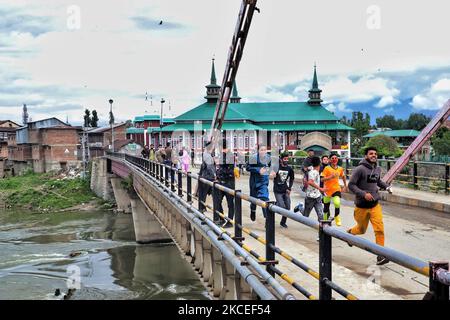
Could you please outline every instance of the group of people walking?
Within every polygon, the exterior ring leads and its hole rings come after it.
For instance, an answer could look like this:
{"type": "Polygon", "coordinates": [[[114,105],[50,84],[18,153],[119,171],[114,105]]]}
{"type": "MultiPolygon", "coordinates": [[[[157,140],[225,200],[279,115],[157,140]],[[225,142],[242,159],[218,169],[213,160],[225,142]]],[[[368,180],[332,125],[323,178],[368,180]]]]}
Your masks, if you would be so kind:
{"type": "Polygon", "coordinates": [[[170,143],[167,143],[165,148],[160,144],[156,150],[153,144],[151,144],[150,147],[146,145],[141,152],[141,156],[146,159],[169,165],[173,165],[178,169],[182,169],[185,173],[189,171],[191,160],[190,152],[184,147],[180,148],[177,152],[173,150],[170,143]]]}
{"type": "MultiPolygon", "coordinates": [[[[353,171],[348,184],[344,170],[339,164],[339,154],[324,155],[319,159],[311,149],[301,168],[303,173],[303,185],[301,190],[305,192],[305,200],[295,206],[294,212],[299,212],[304,216],[308,217],[314,208],[319,221],[328,220],[334,221],[337,226],[342,226],[341,211],[341,204],[342,192],[350,191],[355,194],[354,220],[356,224],[346,232],[355,235],[365,234],[370,221],[374,229],[376,244],[383,246],[385,242],[382,209],[379,202],[380,198],[379,190],[390,190],[390,186],[381,180],[381,168],[377,166],[377,148],[370,147],[365,150],[365,157],[353,171]],[[330,215],[332,204],[334,208],[334,216],[330,215]],[[339,184],[341,179],[343,187],[339,184]]],[[[273,178],[273,191],[277,206],[291,210],[291,195],[295,178],[294,169],[289,165],[290,157],[288,152],[281,153],[276,159],[269,154],[265,145],[259,145],[256,154],[250,155],[244,166],[249,175],[250,196],[266,202],[269,201],[269,181],[273,178]]],[[[235,190],[237,178],[239,174],[237,156],[230,150],[225,147],[219,155],[214,155],[212,146],[206,144],[199,173],[199,177],[235,190]]],[[[226,198],[228,209],[228,217],[231,221],[234,217],[234,197],[230,194],[213,187],[209,184],[199,181],[196,193],[199,199],[198,209],[202,212],[206,212],[206,199],[208,195],[212,195],[214,206],[218,212],[223,213],[222,198],[226,198]]],[[[178,166],[187,173],[192,159],[184,148],[180,149],[177,156],[173,156],[169,142],[164,149],[161,144],[157,150],[152,147],[142,150],[142,156],[152,160],[178,166]]],[[[250,217],[251,221],[256,221],[256,204],[250,203],[250,217]]],[[[221,217],[217,223],[228,229],[232,224],[221,217]]],[[[377,259],[377,264],[381,265],[390,261],[380,255],[377,259]]],[[[280,227],[287,228],[287,218],[283,216],[280,222],[280,227]]],[[[262,215],[266,218],[268,209],[262,207],[262,215]]]]}

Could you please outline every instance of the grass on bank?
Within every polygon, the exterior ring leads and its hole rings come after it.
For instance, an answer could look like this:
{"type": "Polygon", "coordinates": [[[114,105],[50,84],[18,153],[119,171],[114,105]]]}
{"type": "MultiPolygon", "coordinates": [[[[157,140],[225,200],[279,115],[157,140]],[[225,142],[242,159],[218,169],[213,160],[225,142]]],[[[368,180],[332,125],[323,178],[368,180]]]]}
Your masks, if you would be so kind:
{"type": "Polygon", "coordinates": [[[51,173],[39,174],[28,172],[21,176],[0,179],[0,193],[7,207],[12,209],[21,208],[40,211],[53,210],[59,210],[68,208],[95,200],[99,206],[104,204],[103,200],[98,199],[90,189],[89,181],[80,178],[66,179],[61,179],[56,175],[51,173]]]}

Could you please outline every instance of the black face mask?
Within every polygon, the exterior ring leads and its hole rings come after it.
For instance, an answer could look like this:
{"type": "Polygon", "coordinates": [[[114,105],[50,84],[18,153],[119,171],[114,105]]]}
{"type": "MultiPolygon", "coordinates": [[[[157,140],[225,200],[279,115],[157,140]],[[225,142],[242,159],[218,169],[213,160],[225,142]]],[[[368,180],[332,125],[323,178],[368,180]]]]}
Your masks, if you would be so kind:
{"type": "Polygon", "coordinates": [[[286,166],[289,164],[289,161],[282,161],[282,163],[285,167],[286,166]]]}

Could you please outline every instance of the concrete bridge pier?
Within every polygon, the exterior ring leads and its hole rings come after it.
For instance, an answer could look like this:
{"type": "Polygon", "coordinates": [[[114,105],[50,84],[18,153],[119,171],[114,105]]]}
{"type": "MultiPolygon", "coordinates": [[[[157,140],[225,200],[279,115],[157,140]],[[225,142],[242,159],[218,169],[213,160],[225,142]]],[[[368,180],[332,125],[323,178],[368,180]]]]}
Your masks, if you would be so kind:
{"type": "Polygon", "coordinates": [[[152,243],[164,243],[173,242],[170,236],[164,228],[160,224],[157,220],[155,216],[150,212],[148,210],[141,200],[135,195],[130,198],[135,234],[136,238],[136,242],[141,244],[152,243]]]}
{"type": "Polygon", "coordinates": [[[212,267],[213,271],[212,284],[213,296],[219,298],[223,287],[224,286],[222,273],[223,269],[222,268],[222,264],[223,258],[221,253],[216,247],[212,247],[212,258],[213,262],[212,267]]]}
{"type": "Polygon", "coordinates": [[[111,177],[110,179],[116,202],[117,206],[117,210],[120,212],[127,213],[132,213],[131,206],[131,200],[127,190],[123,187],[122,183],[123,179],[116,177],[111,177]]]}

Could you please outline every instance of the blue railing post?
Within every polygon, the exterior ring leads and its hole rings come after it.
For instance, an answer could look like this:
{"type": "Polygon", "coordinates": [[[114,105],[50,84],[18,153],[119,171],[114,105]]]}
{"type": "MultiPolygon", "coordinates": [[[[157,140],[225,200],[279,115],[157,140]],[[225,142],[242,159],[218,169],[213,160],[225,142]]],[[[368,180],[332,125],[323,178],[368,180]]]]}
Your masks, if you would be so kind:
{"type": "Polygon", "coordinates": [[[449,189],[450,170],[450,163],[446,163],[445,166],[445,193],[448,194],[449,194],[450,190],[449,189]]]}
{"type": "Polygon", "coordinates": [[[418,183],[418,177],[417,179],[418,173],[418,169],[417,162],[414,161],[413,164],[413,179],[414,189],[417,190],[419,188],[418,183]]]}
{"type": "Polygon", "coordinates": [[[213,219],[214,223],[219,224],[221,220],[219,215],[217,211],[218,211],[218,194],[216,186],[216,182],[213,182],[212,190],[213,208],[213,219]]]}
{"type": "Polygon", "coordinates": [[[275,213],[270,209],[274,202],[267,202],[266,219],[265,227],[266,229],[266,264],[267,262],[266,268],[268,273],[274,277],[275,273],[271,267],[275,262],[275,252],[272,247],[275,246],[275,213]]]}
{"type": "Polygon", "coordinates": [[[449,301],[449,286],[440,282],[437,278],[436,273],[439,269],[443,269],[447,271],[449,270],[449,262],[430,262],[429,267],[430,271],[429,272],[429,293],[424,297],[427,299],[434,300],[449,301]]]}
{"type": "Polygon", "coordinates": [[[191,172],[187,172],[186,184],[187,192],[187,202],[191,204],[192,202],[192,181],[191,172]]]}
{"type": "Polygon", "coordinates": [[[349,167],[350,167],[349,163],[350,159],[347,157],[345,160],[345,169],[346,179],[349,179],[349,167]]]}
{"type": "Polygon", "coordinates": [[[160,178],[160,182],[162,182],[163,184],[164,180],[164,168],[163,164],[159,164],[160,178]]]}
{"type": "Polygon", "coordinates": [[[319,227],[319,291],[319,300],[332,300],[332,289],[326,284],[326,280],[332,281],[332,237],[324,232],[324,228],[331,227],[331,220],[321,220],[319,227]]]}
{"type": "Polygon", "coordinates": [[[166,166],[164,166],[164,176],[165,186],[168,187],[169,187],[169,171],[170,169],[166,166]]]}
{"type": "Polygon", "coordinates": [[[158,163],[155,163],[155,176],[158,181],[160,179],[160,175],[159,171],[160,167],[158,163]]]}
{"type": "Polygon", "coordinates": [[[183,186],[182,179],[182,171],[180,168],[178,171],[178,184],[177,182],[178,190],[178,196],[183,197],[183,193],[182,186],[183,186]]]}
{"type": "Polygon", "coordinates": [[[175,184],[175,169],[176,171],[175,167],[171,167],[170,170],[170,177],[171,191],[174,192],[176,191],[175,184]]]}
{"type": "Polygon", "coordinates": [[[234,201],[234,228],[235,240],[237,241],[241,241],[243,240],[242,235],[242,228],[241,230],[242,224],[242,198],[240,197],[241,193],[241,190],[235,190],[234,201]]]}

